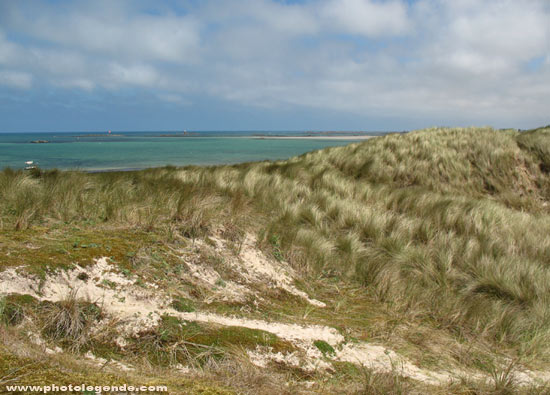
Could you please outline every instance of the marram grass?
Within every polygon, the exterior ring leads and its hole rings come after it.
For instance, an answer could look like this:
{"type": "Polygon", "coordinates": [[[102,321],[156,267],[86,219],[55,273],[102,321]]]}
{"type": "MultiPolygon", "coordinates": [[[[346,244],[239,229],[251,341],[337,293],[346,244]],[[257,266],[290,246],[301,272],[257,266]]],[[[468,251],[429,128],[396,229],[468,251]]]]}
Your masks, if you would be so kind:
{"type": "Polygon", "coordinates": [[[250,163],[230,166],[149,169],[144,171],[88,174],[80,172],[37,171],[31,174],[7,169],[0,173],[0,225],[6,230],[46,227],[69,227],[75,224],[99,231],[109,228],[160,231],[167,235],[195,238],[207,234],[215,227],[223,226],[228,236],[238,238],[246,230],[263,234],[266,242],[277,240],[277,253],[308,276],[344,278],[361,284],[365,291],[401,314],[430,321],[460,337],[476,337],[529,354],[544,355],[550,343],[550,128],[522,132],[484,128],[428,129],[402,135],[390,135],[359,143],[312,152],[286,161],[250,163]]]}

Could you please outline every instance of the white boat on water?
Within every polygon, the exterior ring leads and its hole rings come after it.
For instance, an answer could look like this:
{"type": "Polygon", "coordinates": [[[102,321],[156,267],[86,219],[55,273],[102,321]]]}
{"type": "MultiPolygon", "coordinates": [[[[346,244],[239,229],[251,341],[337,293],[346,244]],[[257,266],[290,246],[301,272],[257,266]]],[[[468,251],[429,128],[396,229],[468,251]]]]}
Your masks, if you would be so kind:
{"type": "Polygon", "coordinates": [[[33,161],[26,161],[25,164],[26,165],[24,169],[27,170],[29,170],[37,168],[37,164],[33,161]]]}

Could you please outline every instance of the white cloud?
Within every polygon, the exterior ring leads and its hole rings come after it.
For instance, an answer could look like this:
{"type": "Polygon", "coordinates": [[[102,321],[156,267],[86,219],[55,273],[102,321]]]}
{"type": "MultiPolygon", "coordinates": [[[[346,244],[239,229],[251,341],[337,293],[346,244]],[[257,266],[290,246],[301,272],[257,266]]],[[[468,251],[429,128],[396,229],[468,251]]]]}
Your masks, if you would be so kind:
{"type": "Polygon", "coordinates": [[[96,85],[93,81],[87,79],[81,78],[77,78],[79,79],[67,79],[59,82],[58,85],[62,87],[69,88],[75,88],[86,91],[93,91],[96,85]]]}
{"type": "Polygon", "coordinates": [[[17,1],[3,6],[11,9],[0,22],[7,34],[0,33],[0,63],[11,71],[0,73],[2,84],[30,88],[33,78],[41,83],[85,91],[116,90],[126,87],[152,92],[150,96],[167,103],[190,105],[194,96],[220,99],[244,105],[274,109],[294,107],[336,111],[365,119],[372,115],[378,116],[460,120],[475,123],[542,119],[550,106],[550,6],[545,0],[496,0],[489,2],[466,0],[419,0],[410,5],[403,1],[351,0],[323,0],[292,4],[269,0],[206,0],[176,11],[167,6],[160,9],[160,2],[138,3],[127,1],[75,2],[62,11],[44,2],[38,10],[17,1]],[[536,58],[545,59],[537,70],[527,70],[526,64],[536,58]],[[146,12],[139,8],[144,3],[154,9],[146,12]]]}
{"type": "Polygon", "coordinates": [[[53,75],[60,75],[70,77],[74,75],[81,75],[86,73],[90,64],[90,59],[84,54],[78,51],[53,48],[28,48],[25,52],[24,61],[21,61],[17,64],[33,67],[41,70],[53,75]]]}
{"type": "Polygon", "coordinates": [[[514,64],[498,57],[492,57],[475,51],[460,49],[458,49],[444,56],[443,63],[450,67],[461,69],[473,73],[481,75],[494,72],[507,71],[510,67],[514,66],[514,64]]]}
{"type": "Polygon", "coordinates": [[[326,24],[327,28],[338,30],[348,33],[363,35],[370,37],[374,37],[403,34],[409,30],[409,21],[407,15],[405,3],[398,1],[379,2],[371,0],[328,0],[321,11],[323,16],[327,19],[326,24]]]}
{"type": "Polygon", "coordinates": [[[0,85],[3,85],[15,88],[24,89],[30,89],[32,85],[32,76],[28,73],[10,70],[0,70],[0,85]]]}
{"type": "Polygon", "coordinates": [[[53,7],[40,8],[30,24],[26,14],[15,12],[11,24],[42,40],[52,42],[69,48],[88,51],[98,56],[119,57],[136,60],[156,60],[172,62],[184,62],[196,55],[199,42],[199,24],[193,17],[166,15],[143,15],[122,2],[97,2],[94,8],[85,8],[72,5],[61,14],[53,7]]]}
{"type": "Polygon", "coordinates": [[[159,80],[159,75],[153,67],[146,65],[136,65],[126,66],[117,63],[110,65],[108,73],[109,76],[108,81],[116,85],[120,84],[124,84],[148,86],[154,86],[159,80]]]}
{"type": "Polygon", "coordinates": [[[19,52],[16,45],[8,41],[4,33],[0,29],[0,64],[8,64],[12,63],[16,60],[19,55],[19,52]]]}
{"type": "Polygon", "coordinates": [[[548,40],[547,17],[536,7],[526,7],[520,2],[513,2],[507,7],[497,7],[493,6],[483,7],[477,7],[474,12],[470,11],[456,19],[451,26],[451,31],[460,45],[466,46],[489,55],[519,57],[523,58],[535,56],[548,47],[548,40]]]}
{"type": "Polygon", "coordinates": [[[530,0],[522,2],[506,0],[484,2],[465,0],[446,2],[439,0],[423,0],[415,6],[417,27],[421,25],[423,30],[430,33],[432,40],[426,40],[422,45],[429,50],[425,53],[426,57],[440,63],[442,67],[451,67],[476,74],[491,73],[508,73],[516,71],[533,58],[543,56],[550,48],[550,29],[547,23],[550,11],[544,1],[530,0]]]}
{"type": "Polygon", "coordinates": [[[285,4],[270,0],[225,0],[222,2],[206,1],[201,4],[203,7],[197,10],[196,16],[202,21],[215,24],[221,29],[225,29],[238,26],[248,26],[257,28],[257,33],[262,33],[268,31],[276,32],[285,37],[317,33],[321,28],[315,5],[285,4]]]}

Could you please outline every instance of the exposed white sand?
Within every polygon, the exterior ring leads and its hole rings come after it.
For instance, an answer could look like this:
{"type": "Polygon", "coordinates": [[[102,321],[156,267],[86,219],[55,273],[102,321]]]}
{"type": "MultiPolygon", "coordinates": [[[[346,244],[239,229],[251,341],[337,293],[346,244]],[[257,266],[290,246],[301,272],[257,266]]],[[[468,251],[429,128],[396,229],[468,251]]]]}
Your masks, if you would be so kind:
{"type": "MultiPolygon", "coordinates": [[[[298,289],[293,285],[295,274],[290,266],[285,262],[275,262],[267,258],[256,246],[257,240],[253,235],[247,233],[240,250],[239,258],[238,262],[232,261],[233,267],[237,267],[237,269],[243,277],[247,278],[248,282],[253,282],[269,280],[277,287],[283,289],[291,294],[302,298],[311,304],[317,307],[326,307],[326,303],[311,298],[304,292],[298,289]]],[[[217,241],[218,248],[223,248],[223,241],[217,241]]]]}
{"type": "Polygon", "coordinates": [[[210,323],[226,326],[237,326],[260,330],[272,333],[283,339],[299,344],[305,342],[309,343],[317,340],[321,340],[335,346],[344,341],[344,338],[336,329],[325,326],[315,325],[306,325],[290,324],[253,319],[226,316],[210,313],[192,312],[188,313],[184,312],[178,312],[172,309],[164,310],[171,315],[176,316],[187,321],[192,321],[210,323]]]}
{"type": "MultiPolygon", "coordinates": [[[[235,255],[222,237],[213,236],[209,239],[214,242],[215,248],[202,241],[195,242],[200,248],[218,255],[240,278],[240,284],[236,284],[232,281],[224,280],[225,286],[215,293],[222,296],[222,300],[229,300],[242,301],[247,295],[252,294],[257,298],[262,298],[259,294],[253,290],[255,284],[266,284],[270,287],[282,289],[290,294],[300,297],[312,305],[321,308],[326,307],[325,303],[309,297],[306,293],[298,289],[293,285],[296,275],[288,263],[281,261],[274,261],[266,256],[256,245],[257,241],[254,235],[246,234],[239,248],[239,253],[235,255]],[[247,284],[250,288],[245,287],[241,284],[247,284]]],[[[190,261],[182,256],[194,277],[212,286],[216,286],[221,277],[213,268],[190,261]]]]}
{"type": "MultiPolygon", "coordinates": [[[[157,325],[161,315],[166,314],[185,320],[228,326],[235,326],[261,330],[272,333],[294,345],[297,351],[286,353],[275,353],[263,346],[247,353],[253,364],[264,367],[271,361],[284,363],[311,371],[332,369],[332,361],[344,361],[364,366],[378,372],[394,372],[403,376],[434,385],[446,383],[465,375],[478,380],[488,380],[488,376],[456,369],[446,372],[429,370],[418,367],[402,356],[383,346],[362,342],[347,342],[342,334],[332,327],[320,325],[303,325],[227,316],[203,312],[178,312],[169,306],[170,298],[153,284],[145,284],[145,288],[137,286],[120,272],[116,266],[110,264],[108,258],[100,258],[95,264],[85,267],[76,266],[72,269],[48,275],[43,281],[36,277],[18,272],[17,268],[8,268],[0,273],[0,295],[15,293],[32,295],[41,300],[57,301],[65,299],[71,295],[97,302],[110,317],[118,320],[118,331],[124,336],[139,336],[140,332],[157,325]],[[323,355],[314,344],[319,339],[334,347],[334,354],[323,355]],[[78,279],[79,274],[84,272],[90,277],[85,281],[78,279]]],[[[239,262],[249,269],[250,280],[269,277],[275,284],[291,287],[290,268],[278,267],[279,262],[272,262],[255,248],[255,241],[252,236],[247,236],[238,259],[248,263],[239,262]]],[[[550,378],[548,373],[523,370],[514,373],[518,382],[525,385],[550,378]]],[[[207,282],[215,280],[211,272],[197,274],[205,275],[207,282]]],[[[132,368],[121,364],[112,364],[123,371],[132,368]]],[[[102,364],[106,362],[91,355],[85,356],[102,364]]],[[[217,239],[218,248],[224,248],[223,241],[217,239]]],[[[123,337],[118,342],[122,348],[125,342],[123,337]]],[[[46,352],[56,353],[61,351],[47,349],[46,352]]],[[[307,295],[299,295],[308,299],[307,295]]]]}
{"type": "MultiPolygon", "coordinates": [[[[84,268],[76,265],[73,270],[61,271],[49,276],[41,283],[39,278],[18,273],[17,268],[10,268],[0,273],[0,295],[14,293],[31,295],[40,300],[45,300],[55,302],[63,300],[71,296],[97,303],[107,312],[118,318],[124,325],[124,331],[130,334],[145,330],[156,325],[160,317],[157,310],[160,306],[168,305],[170,299],[163,295],[159,297],[157,292],[134,286],[133,282],[120,273],[108,261],[106,257],[96,260],[96,264],[88,266],[84,268]],[[86,273],[88,280],[82,280],[77,277],[82,273],[86,273]]],[[[148,285],[150,289],[155,287],[148,285]]]]}

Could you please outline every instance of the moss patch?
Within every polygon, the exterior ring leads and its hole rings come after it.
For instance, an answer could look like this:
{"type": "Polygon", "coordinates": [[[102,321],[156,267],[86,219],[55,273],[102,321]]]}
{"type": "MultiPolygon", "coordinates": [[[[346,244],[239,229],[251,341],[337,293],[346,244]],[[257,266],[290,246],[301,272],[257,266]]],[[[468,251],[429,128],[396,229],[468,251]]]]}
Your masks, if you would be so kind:
{"type": "Polygon", "coordinates": [[[208,358],[221,359],[230,347],[236,346],[246,349],[254,349],[258,346],[265,346],[273,348],[274,352],[286,352],[293,351],[294,347],[288,342],[280,339],[275,335],[265,331],[241,327],[209,326],[193,322],[182,321],[175,316],[163,315],[158,327],[153,330],[142,333],[139,337],[131,340],[131,352],[140,355],[145,354],[150,361],[161,366],[165,366],[172,363],[184,363],[195,362],[204,363],[208,358]]]}
{"type": "Polygon", "coordinates": [[[149,245],[157,246],[158,237],[149,233],[129,230],[113,229],[82,228],[44,228],[36,227],[30,229],[15,231],[1,231],[0,236],[0,268],[12,266],[23,266],[29,272],[42,277],[47,273],[55,269],[69,269],[75,264],[86,266],[92,264],[95,259],[106,256],[123,268],[131,269],[132,265],[131,259],[136,250],[149,245]]]}
{"type": "Polygon", "coordinates": [[[183,312],[194,312],[195,310],[195,306],[193,301],[189,299],[181,297],[177,297],[172,300],[171,305],[176,311],[183,312]]]}
{"type": "Polygon", "coordinates": [[[38,302],[33,296],[25,294],[21,295],[19,294],[10,294],[0,299],[0,321],[1,321],[9,325],[17,325],[22,321],[25,316],[38,302]]]}
{"type": "Polygon", "coordinates": [[[315,347],[321,351],[324,356],[328,356],[336,354],[335,353],[335,351],[333,347],[325,341],[321,340],[315,340],[314,343],[315,347]]]}
{"type": "Polygon", "coordinates": [[[60,366],[50,365],[46,362],[16,356],[12,354],[6,349],[0,346],[0,382],[10,380],[9,384],[40,385],[51,385],[53,382],[57,385],[65,385],[85,382],[91,385],[111,385],[122,384],[126,381],[119,377],[103,372],[98,372],[91,369],[84,374],[68,370],[60,366]]]}
{"type": "MultiPolygon", "coordinates": [[[[162,377],[150,377],[144,374],[139,376],[109,373],[88,365],[80,365],[70,361],[62,361],[38,360],[16,356],[3,346],[0,345],[0,386],[4,389],[4,384],[15,385],[40,385],[44,386],[53,384],[60,385],[79,385],[83,383],[90,385],[120,385],[125,384],[139,386],[143,385],[147,386],[166,385],[170,394],[215,395],[229,395],[235,393],[229,389],[212,382],[206,382],[201,379],[189,379],[179,376],[162,375],[162,377]]],[[[25,392],[10,392],[16,394],[25,392]]]]}

